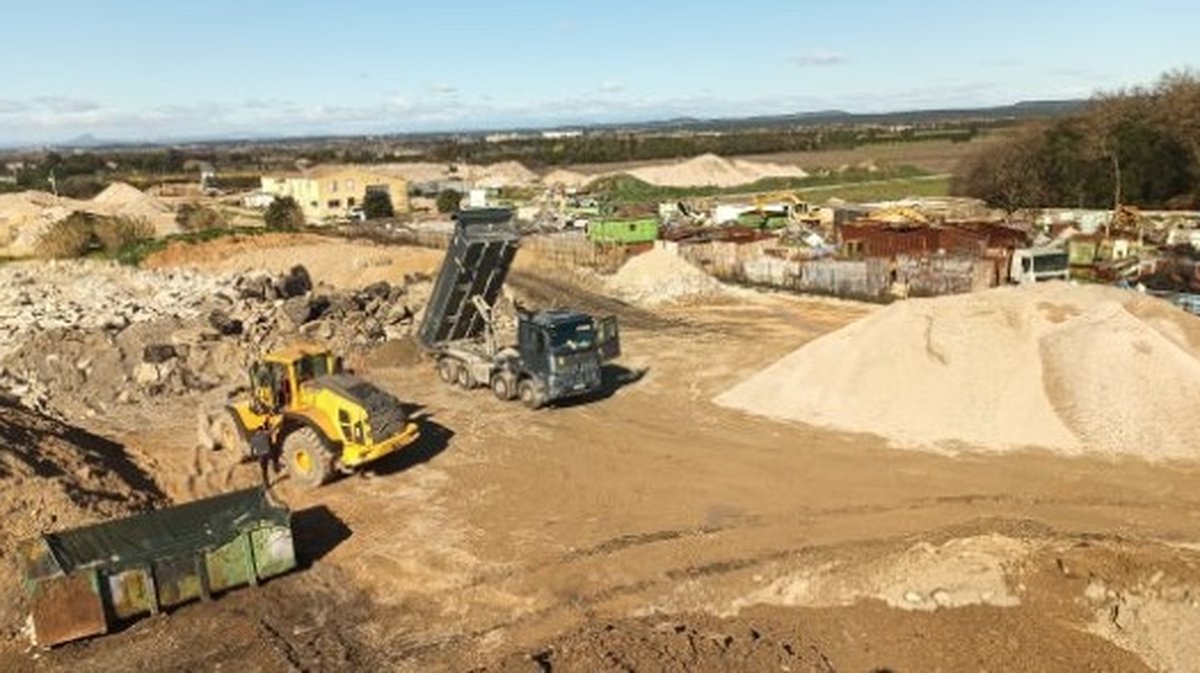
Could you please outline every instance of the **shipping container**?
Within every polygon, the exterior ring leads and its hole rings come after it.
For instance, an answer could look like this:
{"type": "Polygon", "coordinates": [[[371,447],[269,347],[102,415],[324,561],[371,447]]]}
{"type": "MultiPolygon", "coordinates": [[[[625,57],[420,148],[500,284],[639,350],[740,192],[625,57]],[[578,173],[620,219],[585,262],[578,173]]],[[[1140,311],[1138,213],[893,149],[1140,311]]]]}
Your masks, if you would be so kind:
{"type": "Polygon", "coordinates": [[[596,243],[633,244],[651,242],[657,240],[659,236],[659,224],[657,219],[651,218],[638,219],[593,220],[588,223],[587,232],[588,239],[596,243]]]}
{"type": "Polygon", "coordinates": [[[106,633],[120,623],[199,599],[206,599],[235,587],[251,585],[294,569],[296,562],[288,508],[275,503],[261,486],[107,522],[48,534],[20,543],[18,552],[25,588],[30,600],[35,643],[48,646],[106,633]]]}

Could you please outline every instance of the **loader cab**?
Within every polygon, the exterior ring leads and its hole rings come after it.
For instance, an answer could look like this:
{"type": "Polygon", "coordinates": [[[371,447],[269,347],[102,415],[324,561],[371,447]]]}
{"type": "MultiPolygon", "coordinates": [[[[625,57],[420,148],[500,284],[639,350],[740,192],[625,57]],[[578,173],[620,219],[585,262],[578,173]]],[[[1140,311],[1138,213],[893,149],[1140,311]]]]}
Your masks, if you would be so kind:
{"type": "Polygon", "coordinates": [[[317,346],[299,345],[271,353],[251,366],[250,372],[252,396],[265,408],[273,410],[287,409],[299,405],[302,385],[318,378],[340,372],[342,362],[328,350],[317,346]]]}

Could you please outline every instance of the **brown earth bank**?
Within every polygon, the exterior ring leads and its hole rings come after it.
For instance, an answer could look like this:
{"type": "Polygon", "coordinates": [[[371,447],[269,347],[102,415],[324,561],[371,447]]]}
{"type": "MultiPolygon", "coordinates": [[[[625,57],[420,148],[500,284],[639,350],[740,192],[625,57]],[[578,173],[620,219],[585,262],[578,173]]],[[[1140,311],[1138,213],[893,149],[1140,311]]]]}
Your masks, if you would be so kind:
{"type": "MultiPolygon", "coordinates": [[[[1106,456],[1068,456],[1033,448],[1000,453],[962,448],[954,454],[892,449],[885,438],[763,418],[717,405],[710,400],[803,345],[878,309],[846,302],[746,293],[733,300],[638,309],[576,282],[576,276],[525,262],[510,280],[510,290],[530,305],[568,304],[621,317],[624,355],[606,374],[608,389],[595,399],[534,412],[478,392],[443,387],[429,363],[394,341],[367,352],[359,372],[420,410],[423,441],[357,475],[308,492],[282,479],[274,490],[297,511],[295,526],[306,568],[271,582],[131,625],[119,633],[46,652],[27,652],[10,619],[0,667],[9,670],[105,670],[133,664],[164,670],[772,670],[907,671],[1010,670],[1197,671],[1200,584],[1198,464],[1106,456]]],[[[225,455],[198,452],[192,439],[195,399],[179,396],[157,400],[152,412],[77,420],[117,440],[124,454],[176,501],[255,482],[255,469],[225,455]]]]}

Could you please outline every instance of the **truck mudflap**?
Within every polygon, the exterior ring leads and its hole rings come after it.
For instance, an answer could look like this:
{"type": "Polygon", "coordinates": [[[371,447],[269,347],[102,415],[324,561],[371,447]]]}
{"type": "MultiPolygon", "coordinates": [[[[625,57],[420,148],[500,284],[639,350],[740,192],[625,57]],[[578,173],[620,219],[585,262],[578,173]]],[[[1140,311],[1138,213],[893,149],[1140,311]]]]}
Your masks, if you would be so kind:
{"type": "Polygon", "coordinates": [[[215,593],[239,586],[252,585],[295,568],[296,562],[288,509],[271,500],[263,488],[252,488],[99,524],[47,534],[21,543],[17,549],[25,587],[28,594],[35,642],[44,647],[106,633],[118,623],[197,599],[208,599],[215,593]]]}
{"type": "Polygon", "coordinates": [[[352,469],[373,461],[400,450],[414,443],[420,436],[419,428],[416,423],[410,422],[405,425],[403,431],[384,441],[370,446],[354,447],[347,447],[343,452],[341,463],[343,468],[352,469]]]}

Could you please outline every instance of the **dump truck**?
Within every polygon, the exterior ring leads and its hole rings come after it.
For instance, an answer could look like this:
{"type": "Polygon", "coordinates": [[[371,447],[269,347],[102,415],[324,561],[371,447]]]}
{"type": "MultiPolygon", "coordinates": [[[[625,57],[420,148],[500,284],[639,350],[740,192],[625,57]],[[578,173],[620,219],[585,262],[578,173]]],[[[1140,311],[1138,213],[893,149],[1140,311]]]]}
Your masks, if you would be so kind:
{"type": "Polygon", "coordinates": [[[308,487],[317,487],[327,482],[337,473],[347,473],[412,444],[419,438],[419,427],[409,420],[403,406],[396,398],[363,379],[345,372],[341,359],[320,345],[299,343],[268,354],[250,367],[250,398],[226,406],[215,413],[205,413],[200,420],[200,442],[212,448],[228,448],[250,458],[250,434],[262,429],[269,433],[272,447],[280,454],[291,478],[308,487]]]}
{"type": "Polygon", "coordinates": [[[497,208],[462,211],[456,215],[455,229],[417,334],[421,347],[434,358],[441,380],[467,389],[486,386],[501,400],[518,399],[532,410],[564,399],[592,394],[602,388],[602,364],[621,355],[616,317],[597,318],[576,310],[558,308],[533,312],[518,310],[515,344],[500,345],[496,334],[494,312],[506,278],[519,247],[520,237],[509,210],[497,208]]]}
{"type": "Polygon", "coordinates": [[[290,510],[271,499],[263,488],[251,488],[98,524],[46,534],[17,544],[17,558],[29,604],[35,643],[47,647],[108,632],[111,628],[141,616],[152,615],[195,600],[207,600],[230,589],[256,584],[296,568],[290,510]]]}

